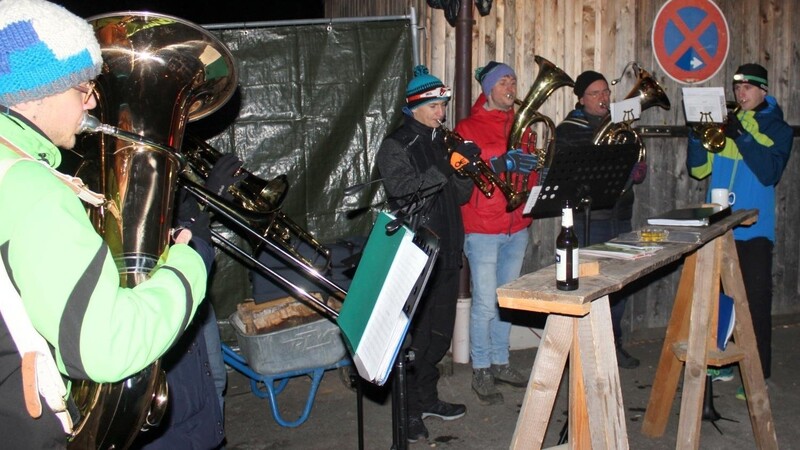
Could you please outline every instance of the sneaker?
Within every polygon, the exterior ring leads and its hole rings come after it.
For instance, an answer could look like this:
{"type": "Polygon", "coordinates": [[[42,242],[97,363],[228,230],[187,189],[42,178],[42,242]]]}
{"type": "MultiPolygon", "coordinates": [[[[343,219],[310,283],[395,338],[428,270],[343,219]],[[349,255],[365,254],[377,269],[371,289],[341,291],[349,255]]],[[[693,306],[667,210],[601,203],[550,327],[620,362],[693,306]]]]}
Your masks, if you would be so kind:
{"type": "Polygon", "coordinates": [[[519,371],[513,368],[508,364],[503,365],[492,365],[490,369],[496,383],[499,382],[507,384],[516,387],[526,387],[527,385],[528,379],[523,376],[519,371]]]}
{"type": "Polygon", "coordinates": [[[503,395],[496,389],[494,377],[489,368],[473,369],[472,388],[482,403],[488,405],[503,403],[503,395]]]}
{"type": "Polygon", "coordinates": [[[421,417],[409,417],[407,422],[408,427],[407,440],[412,443],[416,442],[422,439],[426,439],[429,437],[429,433],[421,417]]]}
{"type": "Polygon", "coordinates": [[[636,358],[631,355],[621,346],[616,346],[616,355],[618,363],[618,367],[625,369],[632,369],[636,368],[640,365],[640,361],[636,358]]]}
{"type": "Polygon", "coordinates": [[[737,399],[746,401],[747,400],[745,392],[743,386],[739,386],[735,395],[735,396],[737,399]]]}
{"type": "Polygon", "coordinates": [[[432,406],[425,408],[422,414],[422,419],[429,417],[436,417],[446,421],[458,419],[464,416],[466,412],[466,406],[462,404],[456,404],[445,402],[441,400],[437,400],[432,406]]]}
{"type": "Polygon", "coordinates": [[[733,367],[727,366],[729,367],[712,368],[708,368],[707,373],[712,377],[712,381],[721,381],[725,382],[733,380],[734,376],[733,367]]]}

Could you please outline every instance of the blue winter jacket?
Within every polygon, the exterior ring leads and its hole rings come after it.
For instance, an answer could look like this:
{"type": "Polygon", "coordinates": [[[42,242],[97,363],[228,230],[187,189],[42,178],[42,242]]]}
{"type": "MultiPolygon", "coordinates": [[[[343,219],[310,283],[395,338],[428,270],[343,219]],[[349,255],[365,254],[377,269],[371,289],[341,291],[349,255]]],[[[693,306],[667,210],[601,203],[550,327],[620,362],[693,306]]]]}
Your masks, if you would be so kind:
{"type": "Polygon", "coordinates": [[[725,147],[720,153],[712,154],[703,149],[700,141],[694,134],[690,134],[688,143],[687,164],[692,177],[702,179],[711,174],[708,192],[715,188],[726,188],[736,194],[733,210],[744,209],[759,209],[758,221],[750,226],[737,227],[734,231],[735,240],[748,240],[759,237],[765,237],[775,242],[775,186],[780,179],[789,158],[792,146],[793,132],[790,126],[783,120],[783,112],[773,97],[767,96],[764,102],[753,110],[739,112],[737,116],[741,122],[745,132],[735,139],[727,138],[725,147]]]}

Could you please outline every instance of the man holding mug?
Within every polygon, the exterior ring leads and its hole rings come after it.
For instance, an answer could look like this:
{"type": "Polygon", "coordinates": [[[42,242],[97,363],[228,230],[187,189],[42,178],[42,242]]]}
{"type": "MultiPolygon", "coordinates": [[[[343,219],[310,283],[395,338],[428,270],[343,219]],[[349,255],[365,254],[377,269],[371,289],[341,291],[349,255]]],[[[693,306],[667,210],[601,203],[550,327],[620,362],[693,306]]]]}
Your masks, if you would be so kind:
{"type": "MultiPolygon", "coordinates": [[[[709,190],[724,189],[723,198],[737,209],[759,209],[759,215],[756,224],[734,228],[734,236],[738,255],[748,255],[739,261],[748,300],[764,378],[770,378],[771,354],[772,254],[775,237],[775,186],[779,181],[789,158],[792,145],[793,131],[783,119],[783,113],[775,98],[768,95],[768,74],[765,68],[757,64],[744,64],[738,68],[733,78],[733,88],[738,106],[737,112],[730,112],[725,126],[726,144],[722,151],[714,154],[704,151],[699,137],[690,132],[688,144],[687,163],[691,176],[700,180],[711,174],[709,190]]],[[[736,397],[744,400],[744,392],[741,387],[736,397]]],[[[721,379],[732,379],[732,372],[721,379]]],[[[728,367],[720,371],[731,371],[728,367]]]]}

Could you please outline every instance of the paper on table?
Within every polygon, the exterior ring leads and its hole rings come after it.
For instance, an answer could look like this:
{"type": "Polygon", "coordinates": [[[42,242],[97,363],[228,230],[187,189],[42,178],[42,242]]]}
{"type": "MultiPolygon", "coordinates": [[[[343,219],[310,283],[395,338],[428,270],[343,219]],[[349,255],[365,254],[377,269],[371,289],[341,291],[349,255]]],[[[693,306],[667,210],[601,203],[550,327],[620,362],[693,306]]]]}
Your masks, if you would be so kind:
{"type": "Polygon", "coordinates": [[[531,191],[529,195],[526,203],[523,210],[523,214],[529,214],[532,210],[538,198],[541,191],[542,186],[534,186],[531,191]]]}
{"type": "Polygon", "coordinates": [[[722,123],[727,113],[724,89],[721,87],[682,87],[684,110],[687,122],[692,123],[710,122],[717,123],[722,123]]]}

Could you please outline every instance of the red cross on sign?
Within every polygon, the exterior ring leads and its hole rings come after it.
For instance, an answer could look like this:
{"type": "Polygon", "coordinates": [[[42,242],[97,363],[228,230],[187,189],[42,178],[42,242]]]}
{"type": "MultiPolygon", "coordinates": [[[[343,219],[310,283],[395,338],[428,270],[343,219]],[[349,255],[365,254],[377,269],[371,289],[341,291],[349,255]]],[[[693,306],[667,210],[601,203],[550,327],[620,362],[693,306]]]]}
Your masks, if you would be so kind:
{"type": "Polygon", "coordinates": [[[665,73],[677,82],[687,84],[701,83],[711,78],[720,70],[726,59],[729,49],[729,34],[727,22],[719,7],[712,0],[669,0],[661,8],[655,18],[652,35],[653,48],[657,62],[665,73]]]}

